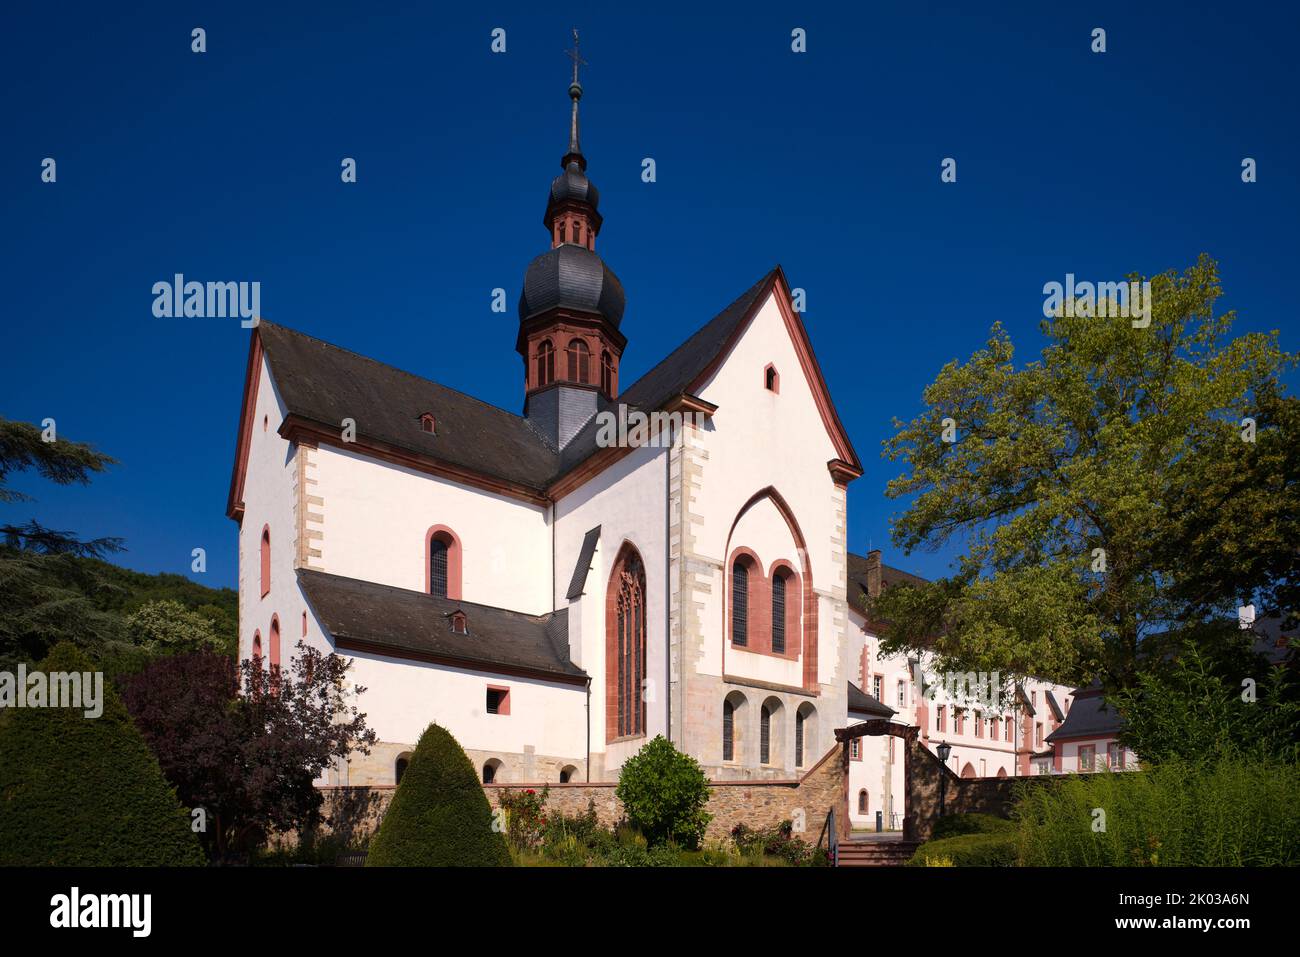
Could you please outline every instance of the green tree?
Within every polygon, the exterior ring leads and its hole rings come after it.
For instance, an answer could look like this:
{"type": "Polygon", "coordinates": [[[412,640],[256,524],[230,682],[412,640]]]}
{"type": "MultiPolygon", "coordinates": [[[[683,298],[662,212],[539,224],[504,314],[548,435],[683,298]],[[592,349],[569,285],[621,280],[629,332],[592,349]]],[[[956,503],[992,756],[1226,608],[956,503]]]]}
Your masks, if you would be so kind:
{"type": "MultiPolygon", "coordinates": [[[[102,715],[86,718],[84,708],[48,708],[0,709],[0,866],[168,866],[201,865],[205,860],[191,826],[191,818],[164,777],[158,763],[111,686],[103,684],[102,715]]],[[[91,672],[94,666],[73,646],[67,642],[58,644],[39,667],[42,672],[91,672]]]]}
{"type": "Polygon", "coordinates": [[[1236,755],[1290,762],[1300,761],[1300,688],[1292,666],[1276,666],[1252,650],[1252,633],[1230,625],[1208,625],[1149,640],[1151,660],[1139,674],[1133,687],[1116,692],[1110,701],[1125,721],[1120,740],[1137,754],[1144,765],[1178,759],[1191,764],[1236,755]]]}
{"type": "Polygon", "coordinates": [[[661,734],[643,746],[638,753],[626,761],[621,769],[616,795],[623,805],[629,821],[643,834],[651,847],[669,841],[689,849],[697,848],[712,817],[705,809],[710,795],[707,778],[695,759],[676,750],[661,734]]]}
{"type": "MultiPolygon", "coordinates": [[[[44,657],[55,643],[65,639],[90,648],[119,636],[119,622],[104,613],[94,599],[114,587],[82,560],[87,557],[99,558],[122,549],[121,539],[107,537],[83,542],[71,533],[49,529],[33,520],[24,525],[0,524],[0,608],[0,668],[44,657]]],[[[42,478],[60,485],[87,484],[92,474],[104,471],[114,460],[86,445],[61,438],[47,442],[37,426],[0,417],[0,503],[31,502],[31,497],[7,485],[11,474],[31,470],[42,478]]]]}
{"type": "Polygon", "coordinates": [[[508,866],[512,863],[502,827],[498,827],[472,764],[455,738],[445,729],[433,723],[423,733],[378,831],[371,840],[366,866],[508,866]]]}
{"type": "Polygon", "coordinates": [[[1204,256],[1182,275],[1172,271],[1151,277],[1151,324],[1136,329],[1130,321],[1061,314],[1041,324],[1045,342],[1040,357],[1017,368],[1011,338],[996,324],[986,345],[965,363],[949,362],[923,393],[925,411],[883,444],[886,458],[904,463],[906,471],[887,486],[890,498],[911,500],[890,531],[904,551],[955,544],[960,552],[951,576],[923,585],[891,588],[869,603],[871,617],[886,623],[885,651],[932,647],[947,666],[1074,680],[1101,673],[1109,688],[1132,686],[1143,637],[1233,610],[1242,589],[1268,588],[1287,561],[1271,548],[1272,567],[1249,562],[1256,522],[1218,523],[1214,503],[1226,493],[1240,515],[1264,515],[1277,524],[1267,533],[1294,548],[1300,537],[1300,509],[1283,510],[1276,496],[1298,440],[1292,406],[1281,405],[1281,375],[1296,359],[1279,348],[1276,332],[1229,337],[1235,314],[1215,311],[1221,291],[1216,263],[1204,256]],[[1255,443],[1243,440],[1243,418],[1256,418],[1255,443]],[[1179,585],[1198,578],[1206,590],[1195,596],[1179,585]],[[1206,527],[1216,530],[1213,545],[1196,537],[1206,527]]]}
{"type": "Polygon", "coordinates": [[[150,601],[126,618],[126,626],[129,637],[135,643],[154,653],[170,653],[219,649],[221,645],[211,620],[198,613],[190,611],[176,600],[150,601]]]}

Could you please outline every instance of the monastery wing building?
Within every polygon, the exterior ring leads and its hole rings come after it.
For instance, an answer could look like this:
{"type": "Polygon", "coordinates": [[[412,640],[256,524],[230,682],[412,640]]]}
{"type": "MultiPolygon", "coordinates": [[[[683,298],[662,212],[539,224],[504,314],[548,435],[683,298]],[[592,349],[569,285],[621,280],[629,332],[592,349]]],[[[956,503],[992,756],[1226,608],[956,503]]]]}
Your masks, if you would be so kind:
{"type": "Polygon", "coordinates": [[[516,345],[525,374],[521,416],[274,323],[261,322],[252,333],[228,512],[239,524],[240,654],[284,667],[297,642],[355,659],[352,681],[369,689],[360,703],[380,741],[370,754],[339,765],[322,784],[393,784],[425,726],[435,721],[452,731],[488,782],[605,781],[655,734],[695,757],[713,779],[792,779],[808,771],[835,747],[833,730],[859,717],[904,713],[876,700],[887,693],[863,664],[869,652],[856,587],[851,600],[845,489],[863,470],[837,413],[783,272],[774,267],[638,380],[624,386],[619,365],[629,343],[622,284],[596,251],[603,220],[578,137],[580,86],[574,73],[569,146],[549,191],[544,219],[551,244],[523,274],[516,345]]]}

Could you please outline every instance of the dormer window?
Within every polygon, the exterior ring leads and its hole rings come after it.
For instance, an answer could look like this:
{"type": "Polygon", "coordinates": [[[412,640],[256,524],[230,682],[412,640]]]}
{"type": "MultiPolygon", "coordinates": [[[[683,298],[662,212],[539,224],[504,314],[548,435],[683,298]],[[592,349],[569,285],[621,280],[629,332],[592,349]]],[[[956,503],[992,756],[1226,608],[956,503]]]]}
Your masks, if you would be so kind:
{"type": "Polygon", "coordinates": [[[420,415],[420,425],[423,432],[431,434],[436,434],[436,417],[431,413],[427,412],[420,415]]]}
{"type": "Polygon", "coordinates": [[[456,611],[451,614],[450,619],[452,632],[463,635],[468,634],[467,621],[467,616],[461,611],[456,611]]]}

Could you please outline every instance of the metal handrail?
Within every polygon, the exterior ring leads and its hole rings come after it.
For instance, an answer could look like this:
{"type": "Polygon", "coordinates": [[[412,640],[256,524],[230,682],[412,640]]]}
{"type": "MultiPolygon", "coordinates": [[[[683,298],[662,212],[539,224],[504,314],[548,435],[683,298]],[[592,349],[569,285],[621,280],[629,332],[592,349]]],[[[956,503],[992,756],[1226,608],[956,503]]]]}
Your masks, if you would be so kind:
{"type": "Polygon", "coordinates": [[[827,853],[832,867],[838,866],[838,838],[835,819],[834,806],[829,809],[818,838],[816,846],[821,849],[823,838],[827,838],[827,853]]]}

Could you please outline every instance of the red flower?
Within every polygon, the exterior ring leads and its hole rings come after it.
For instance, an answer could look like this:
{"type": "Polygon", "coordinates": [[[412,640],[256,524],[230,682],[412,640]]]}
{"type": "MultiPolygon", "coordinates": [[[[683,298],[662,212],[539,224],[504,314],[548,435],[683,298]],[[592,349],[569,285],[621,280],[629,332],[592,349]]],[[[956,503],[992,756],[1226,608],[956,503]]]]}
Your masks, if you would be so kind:
{"type": "Polygon", "coordinates": [[[525,792],[529,795],[534,795],[535,791],[533,789],[529,789],[525,792]]]}

